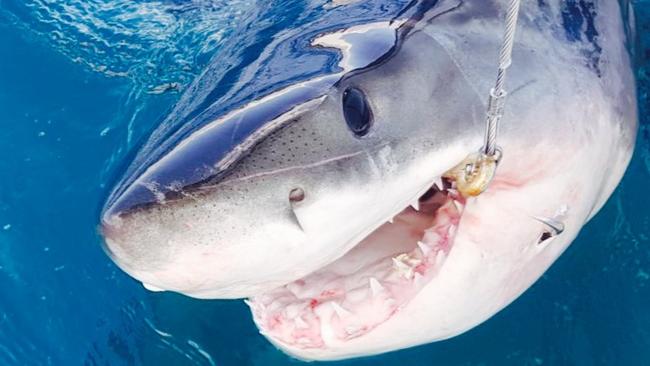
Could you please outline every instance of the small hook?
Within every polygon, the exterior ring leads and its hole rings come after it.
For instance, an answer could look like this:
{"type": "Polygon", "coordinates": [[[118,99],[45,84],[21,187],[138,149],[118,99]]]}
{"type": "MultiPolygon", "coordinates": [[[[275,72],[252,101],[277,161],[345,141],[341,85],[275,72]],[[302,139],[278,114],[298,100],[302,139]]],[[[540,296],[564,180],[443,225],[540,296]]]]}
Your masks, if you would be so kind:
{"type": "Polygon", "coordinates": [[[565,228],[564,223],[553,218],[549,218],[536,216],[532,218],[547,226],[551,230],[545,230],[540,236],[538,240],[538,244],[542,243],[549,239],[553,238],[560,235],[564,232],[565,228]]]}

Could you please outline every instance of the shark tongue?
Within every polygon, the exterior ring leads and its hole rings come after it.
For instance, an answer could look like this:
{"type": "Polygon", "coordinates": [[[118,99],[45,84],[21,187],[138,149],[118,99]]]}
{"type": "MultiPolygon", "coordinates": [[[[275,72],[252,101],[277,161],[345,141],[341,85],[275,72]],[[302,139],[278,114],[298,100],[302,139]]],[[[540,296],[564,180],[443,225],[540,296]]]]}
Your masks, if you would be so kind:
{"type": "Polygon", "coordinates": [[[449,194],[438,191],[419,204],[421,212],[409,207],[396,216],[392,223],[386,223],[339,260],[303,278],[264,294],[251,298],[248,302],[261,333],[275,341],[289,346],[301,348],[322,348],[329,344],[341,342],[361,336],[386,321],[396,312],[405,307],[421,288],[433,279],[443,264],[451,248],[463,206],[449,194]]]}

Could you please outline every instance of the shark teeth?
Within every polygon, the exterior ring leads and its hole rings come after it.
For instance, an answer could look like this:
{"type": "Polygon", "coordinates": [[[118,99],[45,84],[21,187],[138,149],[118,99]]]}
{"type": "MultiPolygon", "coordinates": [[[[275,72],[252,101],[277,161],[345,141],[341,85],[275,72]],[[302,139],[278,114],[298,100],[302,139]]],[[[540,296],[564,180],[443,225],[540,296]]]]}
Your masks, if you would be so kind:
{"type": "Polygon", "coordinates": [[[413,278],[413,268],[407,263],[409,258],[405,253],[399,256],[392,258],[393,267],[400,275],[409,280],[413,278]]]}
{"type": "Polygon", "coordinates": [[[442,179],[441,177],[438,177],[434,180],[433,185],[438,188],[438,190],[442,191],[444,189],[442,179]]]}
{"type": "Polygon", "coordinates": [[[404,270],[411,269],[409,266],[397,258],[392,258],[394,268],[398,269],[399,270],[404,270]]]}
{"type": "Polygon", "coordinates": [[[464,207],[462,203],[456,200],[452,200],[452,201],[458,212],[462,212],[464,207]]]}
{"type": "Polygon", "coordinates": [[[385,287],[381,285],[381,284],[376,278],[372,277],[369,280],[369,286],[371,290],[373,297],[379,296],[380,295],[386,292],[386,291],[385,287]]]}
{"type": "Polygon", "coordinates": [[[352,315],[352,313],[346,309],[336,302],[331,302],[331,305],[334,311],[338,316],[340,318],[348,317],[352,315]]]}
{"type": "MultiPolygon", "coordinates": [[[[408,238],[412,238],[399,249],[391,248],[385,251],[381,248],[380,256],[372,256],[365,267],[355,268],[353,274],[342,274],[318,271],[266,294],[257,295],[248,304],[251,308],[256,323],[266,328],[272,338],[304,348],[317,348],[330,341],[346,341],[364,334],[396,313],[403,310],[417,293],[427,287],[443,271],[452,250],[453,242],[459,230],[462,213],[467,206],[471,209],[471,202],[459,196],[451,181],[439,177],[433,180],[433,185],[418,191],[404,192],[406,200],[398,202],[402,210],[385,216],[384,229],[392,233],[398,230],[408,230],[412,220],[425,224],[416,231],[409,231],[408,238]],[[413,196],[419,193],[418,199],[413,200],[413,196]]],[[[349,261],[356,267],[360,260],[354,255],[349,261]]],[[[387,240],[403,240],[405,237],[391,238],[387,240]]],[[[382,241],[381,245],[385,244],[390,247],[391,243],[382,241]]]]}
{"type": "Polygon", "coordinates": [[[419,199],[417,199],[409,205],[416,211],[420,211],[420,208],[419,199]]]}
{"type": "Polygon", "coordinates": [[[432,249],[427,245],[420,241],[418,241],[417,244],[422,253],[425,257],[429,255],[431,253],[432,249]]]}

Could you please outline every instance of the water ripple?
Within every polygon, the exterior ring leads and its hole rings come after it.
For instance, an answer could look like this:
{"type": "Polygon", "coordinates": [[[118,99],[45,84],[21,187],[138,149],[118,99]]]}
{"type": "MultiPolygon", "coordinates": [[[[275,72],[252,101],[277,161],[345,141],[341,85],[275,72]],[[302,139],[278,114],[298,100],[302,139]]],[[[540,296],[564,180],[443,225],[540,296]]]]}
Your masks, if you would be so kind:
{"type": "Polygon", "coordinates": [[[82,64],[95,71],[108,75],[132,78],[153,93],[179,89],[190,81],[201,71],[211,55],[217,50],[226,36],[235,29],[237,24],[255,4],[255,0],[205,0],[183,1],[155,0],[143,1],[121,0],[31,0],[27,1],[9,0],[3,3],[3,15],[19,25],[33,32],[75,62],[82,64]]]}

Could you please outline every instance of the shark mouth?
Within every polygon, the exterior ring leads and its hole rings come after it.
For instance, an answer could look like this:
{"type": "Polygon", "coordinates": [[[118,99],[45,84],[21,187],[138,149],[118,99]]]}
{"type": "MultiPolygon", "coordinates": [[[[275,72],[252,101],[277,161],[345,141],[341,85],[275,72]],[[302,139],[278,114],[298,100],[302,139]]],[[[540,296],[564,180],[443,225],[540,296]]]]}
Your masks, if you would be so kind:
{"type": "Polygon", "coordinates": [[[247,301],[260,332],[272,341],[291,348],[308,349],[322,348],[359,337],[371,331],[405,308],[421,289],[436,277],[453,247],[455,234],[465,205],[465,199],[454,189],[449,181],[442,179],[416,201],[373,232],[338,260],[302,278],[263,294],[253,297],[247,301]]]}

